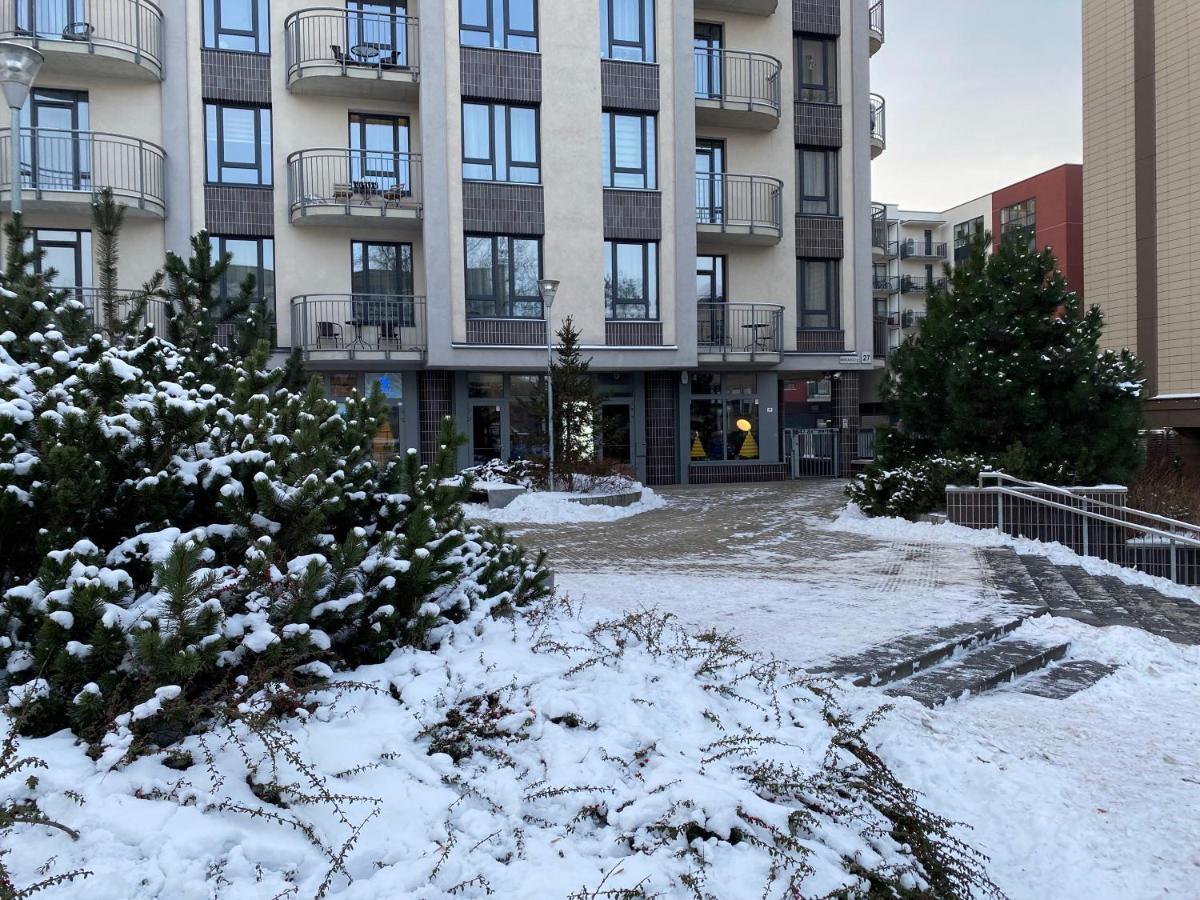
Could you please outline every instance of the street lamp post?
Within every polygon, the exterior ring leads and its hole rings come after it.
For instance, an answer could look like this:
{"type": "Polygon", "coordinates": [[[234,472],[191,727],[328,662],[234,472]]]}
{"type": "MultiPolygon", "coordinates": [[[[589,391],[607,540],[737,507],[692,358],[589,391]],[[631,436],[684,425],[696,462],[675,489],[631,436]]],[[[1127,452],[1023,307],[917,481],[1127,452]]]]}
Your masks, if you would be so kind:
{"type": "Polygon", "coordinates": [[[543,279],[538,282],[539,292],[543,300],[547,342],[547,414],[548,436],[548,487],[553,492],[555,485],[554,470],[555,458],[555,448],[553,412],[553,336],[550,313],[560,282],[556,280],[543,279]]]}
{"type": "Polygon", "coordinates": [[[0,88],[11,111],[10,154],[11,173],[10,178],[11,206],[14,216],[22,213],[21,152],[20,113],[28,98],[30,91],[44,60],[43,56],[39,51],[19,43],[0,41],[0,88]]]}

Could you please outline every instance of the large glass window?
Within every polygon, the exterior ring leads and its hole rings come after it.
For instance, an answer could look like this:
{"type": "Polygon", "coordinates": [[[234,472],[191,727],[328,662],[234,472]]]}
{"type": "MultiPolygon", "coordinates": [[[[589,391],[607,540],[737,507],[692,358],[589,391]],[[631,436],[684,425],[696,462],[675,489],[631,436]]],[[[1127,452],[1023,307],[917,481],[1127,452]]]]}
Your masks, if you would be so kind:
{"type": "Polygon", "coordinates": [[[24,107],[23,120],[29,124],[30,130],[22,135],[22,158],[27,166],[24,176],[26,186],[59,191],[93,191],[91,143],[80,138],[78,133],[90,129],[88,92],[37,88],[31,92],[24,107]]]}
{"type": "Polygon", "coordinates": [[[56,287],[92,287],[92,237],[90,231],[49,229],[33,229],[31,233],[31,249],[37,256],[34,263],[34,271],[40,274],[55,272],[51,283],[56,287]]]}
{"type": "Polygon", "coordinates": [[[838,260],[825,260],[803,259],[797,261],[797,275],[798,317],[799,327],[803,329],[835,329],[839,327],[838,260]]]}
{"type": "Polygon", "coordinates": [[[371,197],[383,191],[390,197],[410,197],[412,193],[412,163],[410,155],[409,122],[408,117],[351,113],[349,119],[349,144],[351,151],[351,180],[356,192],[371,197]]]}
{"type": "Polygon", "coordinates": [[[207,180],[212,183],[268,186],[272,184],[271,109],[260,107],[205,104],[207,180]]]}
{"type": "Polygon", "coordinates": [[[821,149],[797,148],[798,182],[799,192],[798,205],[802,215],[837,215],[839,210],[838,203],[838,160],[837,151],[821,149]]]}
{"type": "Polygon", "coordinates": [[[604,173],[604,187],[652,190],[657,188],[656,169],[656,116],[649,115],[603,112],[602,117],[602,165],[604,173]]]}
{"type": "Polygon", "coordinates": [[[413,249],[411,244],[368,241],[353,241],[351,245],[352,257],[351,286],[353,293],[353,320],[349,323],[358,329],[368,325],[380,328],[380,342],[395,342],[400,340],[399,328],[413,327],[415,320],[413,289],[413,249]]]}
{"type": "Polygon", "coordinates": [[[263,53],[270,53],[269,0],[203,0],[203,47],[211,49],[263,53]]]}
{"type": "Polygon", "coordinates": [[[604,246],[605,268],[605,306],[606,318],[612,320],[656,320],[658,316],[658,244],[651,242],[632,242],[606,241],[604,246]]]}
{"type": "Polygon", "coordinates": [[[537,0],[460,0],[460,43],[465,46],[486,47],[534,52],[538,50],[537,0]]]}
{"type": "Polygon", "coordinates": [[[471,180],[529,183],[540,182],[539,117],[537,108],[475,102],[464,102],[462,108],[463,146],[463,179],[471,180]]]}
{"type": "Polygon", "coordinates": [[[600,0],[601,58],[644,62],[653,62],[655,58],[654,0],[600,0]]]}
{"type": "Polygon", "coordinates": [[[466,275],[466,301],[468,317],[543,319],[543,306],[538,287],[541,271],[540,241],[535,238],[525,238],[502,235],[467,235],[465,241],[466,275]]]}
{"type": "MultiPolygon", "coordinates": [[[[408,52],[410,22],[407,17],[407,4],[401,0],[392,3],[387,0],[346,0],[346,44],[353,59],[360,61],[389,66],[407,67],[409,63],[408,52]]],[[[415,20],[412,24],[415,38],[415,20]]]]}
{"type": "Polygon", "coordinates": [[[1000,210],[1000,228],[1002,240],[1011,240],[1024,241],[1032,248],[1036,246],[1036,198],[1031,198],[1000,210]]]}
{"type": "Polygon", "coordinates": [[[387,407],[387,415],[381,420],[376,434],[372,440],[372,451],[377,460],[382,463],[402,451],[404,402],[403,382],[400,373],[366,373],[364,377],[364,394],[368,397],[377,390],[387,407]]]}
{"type": "Polygon", "coordinates": [[[954,260],[956,264],[965,261],[969,256],[971,239],[977,235],[983,233],[985,226],[984,217],[980,216],[966,222],[957,224],[954,229],[954,260]]]}
{"type": "Polygon", "coordinates": [[[229,298],[239,294],[242,286],[248,276],[253,276],[255,284],[254,295],[259,300],[274,298],[275,279],[273,238],[248,238],[214,235],[209,238],[216,257],[228,254],[231,258],[229,266],[217,287],[220,298],[229,298]]]}
{"type": "Polygon", "coordinates": [[[691,441],[690,458],[693,462],[747,460],[760,459],[759,434],[759,399],[757,395],[757,377],[753,375],[700,373],[692,379],[690,416],[691,424],[691,441]]]}
{"type": "Polygon", "coordinates": [[[814,102],[837,103],[836,78],[836,41],[829,38],[805,35],[797,35],[795,39],[796,81],[798,95],[801,100],[814,102]]]}

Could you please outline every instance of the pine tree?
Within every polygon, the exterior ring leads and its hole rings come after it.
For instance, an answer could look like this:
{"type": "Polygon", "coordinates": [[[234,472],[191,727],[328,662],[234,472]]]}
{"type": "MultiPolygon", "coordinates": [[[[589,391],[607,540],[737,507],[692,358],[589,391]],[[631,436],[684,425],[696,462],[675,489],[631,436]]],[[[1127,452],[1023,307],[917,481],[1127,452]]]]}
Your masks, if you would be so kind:
{"type": "Polygon", "coordinates": [[[930,289],[928,315],[920,332],[902,345],[891,360],[883,393],[889,412],[900,420],[898,430],[887,439],[881,458],[882,468],[915,463],[930,456],[978,454],[1018,476],[1076,483],[1126,482],[1141,465],[1137,437],[1140,424],[1141,364],[1129,353],[1100,350],[1102,316],[1097,306],[1085,311],[1078,296],[1068,290],[1051,249],[1033,252],[1025,240],[1004,239],[993,256],[986,253],[990,235],[975,237],[969,259],[952,270],[947,286],[930,289]]]}

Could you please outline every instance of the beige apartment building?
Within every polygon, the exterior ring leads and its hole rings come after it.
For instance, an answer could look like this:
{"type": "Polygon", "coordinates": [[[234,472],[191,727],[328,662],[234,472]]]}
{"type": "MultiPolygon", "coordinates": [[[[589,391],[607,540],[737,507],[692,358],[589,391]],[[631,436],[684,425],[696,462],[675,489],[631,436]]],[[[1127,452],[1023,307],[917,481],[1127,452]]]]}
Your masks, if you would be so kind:
{"type": "Polygon", "coordinates": [[[1200,276],[1196,264],[1195,204],[1200,193],[1200,125],[1194,107],[1200,92],[1200,72],[1193,63],[1200,34],[1200,7],[1189,0],[1083,0],[1084,106],[1084,258],[1089,302],[1101,305],[1106,317],[1106,344],[1133,349],[1146,364],[1148,426],[1165,430],[1179,453],[1200,460],[1200,276]]]}
{"type": "MultiPolygon", "coordinates": [[[[434,452],[439,422],[449,414],[468,438],[463,464],[531,452],[521,398],[543,390],[548,337],[568,315],[578,328],[606,403],[603,454],[652,484],[781,478],[797,470],[789,454],[801,435],[839,466],[856,455],[861,378],[882,366],[873,343],[869,160],[884,149],[883,100],[870,94],[869,58],[883,43],[883,0],[348,0],[317,6],[310,0],[21,0],[0,5],[0,38],[32,43],[46,58],[21,124],[24,217],[62,285],[89,297],[94,276],[88,203],[95,189],[109,185],[130,210],[122,244],[122,288],[136,290],[170,251],[186,254],[189,237],[203,228],[236,265],[223,290],[232,293],[245,272],[255,274],[263,302],[274,306],[279,350],[298,347],[334,398],[379,386],[392,408],[380,442],[434,452]],[[537,286],[542,277],[562,283],[548,316],[537,286]]],[[[7,130],[0,139],[0,212],[11,205],[7,130]]]]}

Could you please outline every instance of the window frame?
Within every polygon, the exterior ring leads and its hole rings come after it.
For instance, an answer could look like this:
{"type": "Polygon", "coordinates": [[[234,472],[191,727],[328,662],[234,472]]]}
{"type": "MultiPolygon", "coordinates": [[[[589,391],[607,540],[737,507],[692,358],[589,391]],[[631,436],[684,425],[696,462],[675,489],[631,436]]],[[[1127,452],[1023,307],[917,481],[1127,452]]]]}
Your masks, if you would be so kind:
{"type": "Polygon", "coordinates": [[[605,273],[605,321],[660,321],[659,299],[660,279],[659,241],[604,240],[605,273]],[[620,246],[632,246],[641,248],[641,282],[643,286],[643,296],[637,300],[617,299],[614,281],[619,277],[620,246]],[[616,315],[616,306],[644,308],[646,314],[639,316],[616,315]]]}
{"type": "Polygon", "coordinates": [[[801,101],[830,104],[838,104],[838,82],[837,75],[838,53],[837,39],[830,36],[801,32],[794,35],[795,87],[797,96],[801,101]],[[824,80],[820,82],[811,82],[805,81],[803,47],[805,42],[815,42],[820,44],[822,48],[821,58],[824,80]]]}
{"type": "Polygon", "coordinates": [[[618,190],[658,191],[657,115],[653,114],[615,110],[602,110],[602,158],[607,160],[603,174],[603,187],[618,190]],[[617,117],[640,120],[639,139],[641,165],[635,168],[617,166],[616,159],[617,117]],[[618,175],[630,175],[641,179],[641,186],[618,185],[616,181],[618,175]]]}
{"type": "MultiPolygon", "coordinates": [[[[229,241],[252,242],[257,243],[257,262],[255,268],[255,299],[261,302],[274,301],[274,290],[268,295],[263,289],[266,280],[264,274],[268,269],[265,264],[266,244],[270,244],[271,265],[269,271],[276,272],[274,264],[275,257],[273,236],[262,237],[222,234],[209,234],[209,241],[216,258],[219,259],[227,252],[226,248],[229,241]]],[[[226,300],[236,295],[240,288],[240,283],[230,283],[227,270],[216,285],[218,299],[226,300]]]]}
{"type": "Polygon", "coordinates": [[[1001,241],[1012,239],[1013,234],[1023,234],[1028,240],[1031,249],[1036,246],[1037,219],[1036,196],[1028,198],[1000,209],[1000,237],[1001,241]]]}
{"type": "MultiPolygon", "coordinates": [[[[33,271],[41,276],[46,270],[42,250],[49,248],[65,249],[73,252],[75,272],[69,273],[72,278],[78,275],[74,284],[53,284],[53,290],[82,289],[91,289],[94,285],[94,247],[92,231],[88,229],[42,227],[34,227],[29,229],[27,249],[35,255],[32,266],[33,271]],[[73,235],[72,239],[50,237],[52,235],[73,235]]],[[[59,271],[60,276],[69,274],[59,271]]]]}
{"type": "Polygon", "coordinates": [[[839,150],[807,146],[800,146],[796,148],[797,172],[797,204],[801,215],[835,217],[840,215],[839,179],[840,175],[839,150]],[[821,154],[825,192],[821,195],[809,195],[805,193],[805,154],[821,154]],[[807,205],[824,206],[824,210],[806,208],[807,205]]]}
{"type": "Polygon", "coordinates": [[[244,187],[273,187],[273,168],[272,107],[249,104],[205,102],[204,106],[205,117],[206,183],[213,185],[224,185],[244,187]],[[255,111],[255,161],[251,163],[227,163],[224,159],[224,111],[232,109],[255,111]],[[226,169],[257,172],[257,181],[226,181],[223,176],[226,169]],[[215,137],[216,147],[215,174],[213,170],[214,161],[209,151],[209,137],[215,137]],[[267,136],[267,144],[264,148],[263,138],[264,132],[267,136]],[[209,131],[215,125],[215,136],[209,131]]]}
{"type": "Polygon", "coordinates": [[[601,58],[609,60],[648,63],[656,63],[656,21],[654,0],[632,0],[638,4],[639,37],[638,41],[614,40],[613,33],[614,0],[600,0],[601,50],[601,58]],[[638,50],[637,58],[614,53],[617,48],[629,48],[638,50]]]}
{"type": "Polygon", "coordinates": [[[464,99],[460,106],[460,125],[462,133],[462,178],[464,182],[528,184],[541,184],[541,132],[540,105],[518,104],[486,100],[464,99]],[[535,163],[514,162],[512,158],[512,113],[514,109],[531,111],[533,115],[535,163]],[[467,157],[467,107],[482,107],[488,110],[488,141],[490,158],[467,157]],[[498,158],[497,133],[498,117],[503,115],[504,139],[504,160],[498,158]],[[488,166],[491,170],[491,178],[483,178],[468,175],[465,168],[469,166],[488,166]],[[514,181],[511,177],[513,168],[534,172],[534,180],[514,181]],[[499,178],[502,161],[505,178],[499,178]]]}
{"type": "Polygon", "coordinates": [[[841,313],[839,270],[839,260],[822,258],[798,258],[797,263],[797,326],[800,330],[813,331],[835,331],[840,329],[841,313]],[[819,310],[806,308],[807,296],[805,270],[808,265],[824,265],[826,272],[825,306],[819,310]],[[814,325],[807,321],[811,317],[826,317],[829,321],[823,325],[814,325]]]}
{"type": "Polygon", "coordinates": [[[222,27],[221,5],[228,0],[204,0],[202,7],[202,48],[227,52],[266,55],[271,53],[270,28],[270,0],[245,0],[250,4],[251,10],[252,26],[250,31],[222,27]],[[251,49],[228,48],[220,46],[221,35],[229,35],[253,40],[255,47],[251,49]]]}
{"type": "Polygon", "coordinates": [[[517,281],[516,270],[512,263],[514,256],[514,241],[531,242],[537,249],[538,274],[537,281],[544,275],[544,256],[541,236],[505,234],[480,232],[465,232],[464,237],[464,297],[467,319],[512,319],[538,321],[545,320],[544,302],[539,292],[535,295],[518,294],[516,290],[517,281]],[[488,296],[472,295],[466,275],[468,262],[468,247],[471,240],[490,240],[492,294],[488,296]],[[536,304],[538,315],[520,315],[515,312],[518,304],[536,304]],[[502,273],[499,250],[501,241],[505,242],[508,262],[507,271],[502,273]],[[472,311],[472,304],[492,303],[491,314],[472,311]],[[504,273],[505,289],[503,293],[498,290],[504,273]]]}
{"type": "Polygon", "coordinates": [[[731,462],[761,460],[763,456],[762,437],[761,432],[763,419],[761,399],[762,381],[756,373],[739,374],[712,372],[701,373],[715,379],[716,389],[701,391],[695,388],[704,382],[699,378],[693,378],[689,392],[688,405],[689,431],[699,435],[692,426],[695,422],[695,403],[715,404],[720,410],[720,429],[722,445],[722,459],[708,459],[706,450],[706,459],[690,459],[690,465],[719,465],[731,462]],[[738,407],[753,409],[752,430],[747,434],[753,434],[758,448],[757,457],[741,457],[741,452],[746,436],[736,450],[730,446],[730,435],[734,433],[737,414],[742,411],[738,407]],[[729,388],[729,379],[735,377],[749,377],[754,379],[752,388],[748,393],[729,388]]]}
{"type": "Polygon", "coordinates": [[[533,24],[533,31],[514,28],[511,24],[511,7],[513,0],[483,0],[487,9],[487,24],[483,26],[466,24],[463,17],[466,0],[459,0],[459,46],[509,50],[513,52],[540,53],[540,12],[538,0],[529,0],[532,6],[533,24]],[[467,43],[463,41],[463,32],[485,35],[488,44],[467,43]],[[532,47],[513,47],[514,39],[524,39],[532,42],[532,47]],[[497,8],[501,13],[501,27],[497,28],[496,16],[497,8]]]}

